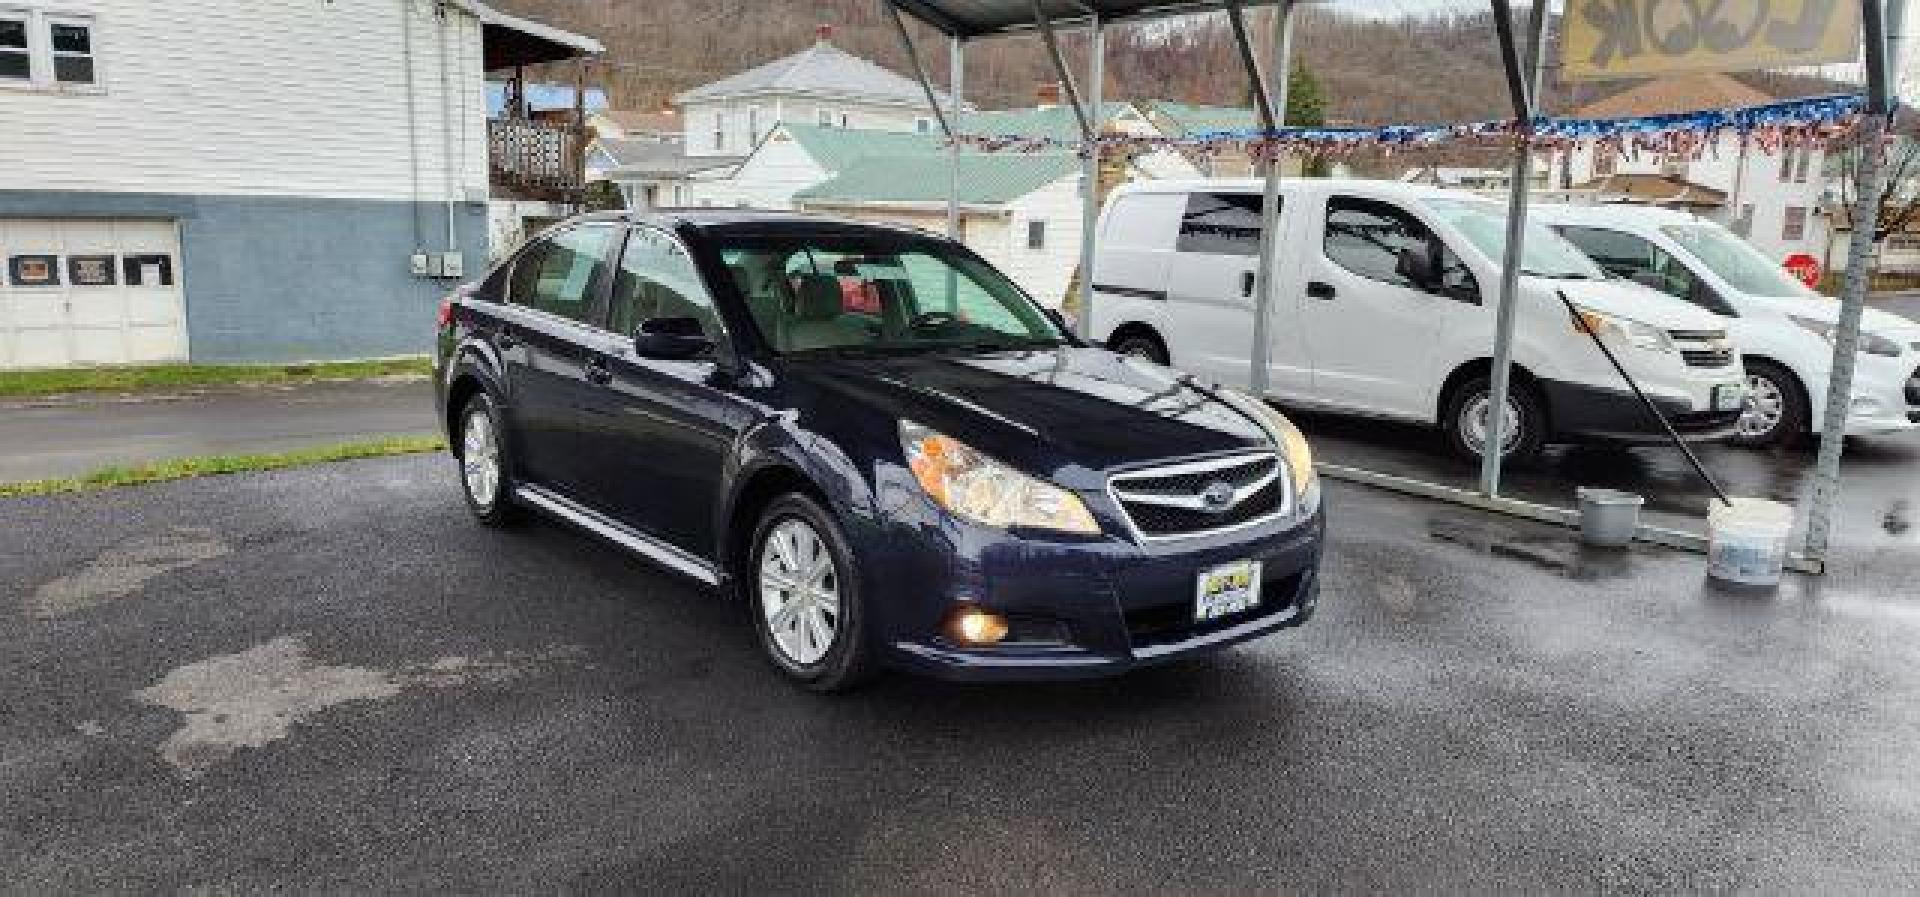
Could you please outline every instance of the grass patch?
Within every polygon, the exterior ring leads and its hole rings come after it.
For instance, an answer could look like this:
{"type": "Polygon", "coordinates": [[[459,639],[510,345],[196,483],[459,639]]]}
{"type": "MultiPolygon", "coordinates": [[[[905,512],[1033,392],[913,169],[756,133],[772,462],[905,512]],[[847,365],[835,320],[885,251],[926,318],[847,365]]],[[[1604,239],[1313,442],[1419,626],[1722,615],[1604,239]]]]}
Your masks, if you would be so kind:
{"type": "Polygon", "coordinates": [[[305,449],[282,453],[189,458],[163,461],[131,466],[104,468],[80,477],[0,484],[0,498],[5,498],[89,491],[190,478],[280,469],[332,462],[439,451],[447,447],[443,438],[424,437],[393,437],[305,449]]]}
{"type": "Polygon", "coordinates": [[[71,392],[160,390],[222,385],[299,383],[325,379],[358,379],[394,375],[431,373],[432,361],[425,356],[391,359],[287,365],[199,365],[191,364],[108,367],[0,372],[0,397],[42,395],[71,392]]]}

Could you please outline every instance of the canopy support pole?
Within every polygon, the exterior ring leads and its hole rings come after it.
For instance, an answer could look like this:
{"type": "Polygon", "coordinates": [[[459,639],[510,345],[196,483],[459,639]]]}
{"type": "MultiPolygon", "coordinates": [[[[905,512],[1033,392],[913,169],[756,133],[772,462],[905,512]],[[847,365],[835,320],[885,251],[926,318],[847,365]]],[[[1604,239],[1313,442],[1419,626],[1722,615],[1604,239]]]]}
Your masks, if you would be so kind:
{"type": "Polygon", "coordinates": [[[928,105],[945,136],[950,140],[955,136],[955,131],[939,103],[926,66],[912,39],[897,5],[890,0],[885,5],[899,41],[908,57],[928,105]]]}
{"type": "Polygon", "coordinates": [[[1096,130],[1082,102],[1081,96],[1071,72],[1064,59],[1052,21],[1046,13],[1041,0],[1032,0],[1031,6],[1049,58],[1059,78],[1066,99],[1074,112],[1084,139],[1091,142],[1096,135],[1096,130]]]}
{"type": "MultiPolygon", "coordinates": [[[[1532,167],[1532,125],[1541,84],[1549,10],[1544,0],[1536,0],[1532,11],[1525,58],[1516,38],[1511,0],[1492,0],[1494,18],[1517,126],[1504,251],[1482,457],[1480,492],[1488,498],[1498,497],[1506,436],[1506,409],[1511,392],[1512,346],[1519,301],[1532,167]]],[[[1443,421],[1443,425],[1456,426],[1459,422],[1443,421]]]]}
{"type": "Polygon", "coordinates": [[[960,146],[958,138],[962,124],[965,58],[963,40],[957,36],[950,39],[949,114],[946,118],[949,130],[949,191],[946,216],[946,232],[950,239],[962,242],[963,232],[960,211],[960,146]]]}
{"type": "MultiPolygon", "coordinates": [[[[1276,148],[1262,163],[1263,185],[1260,244],[1258,252],[1248,387],[1254,396],[1264,399],[1270,390],[1271,316],[1276,297],[1281,196],[1282,160],[1276,148]]],[[[1279,0],[1275,8],[1271,34],[1271,58],[1263,73],[1247,35],[1242,8],[1238,2],[1229,3],[1227,11],[1255,97],[1257,110],[1268,133],[1275,135],[1285,125],[1292,63],[1292,41],[1297,0],[1279,0]]]]}
{"type": "Polygon", "coordinates": [[[1905,2],[1895,2],[1890,14],[1883,0],[1862,0],[1868,108],[1861,124],[1860,145],[1861,158],[1856,173],[1856,202],[1850,214],[1852,229],[1840,314],[1834,333],[1833,359],[1808,514],[1805,555],[1817,564],[1825,563],[1831,542],[1832,512],[1840,487],[1840,469],[1851,406],[1861,326],[1875,257],[1879,250],[1879,211],[1885,186],[1884,155],[1885,136],[1893,108],[1887,35],[1890,16],[1897,32],[1903,23],[1905,2]]]}
{"type": "MultiPolygon", "coordinates": [[[[1095,124],[1083,140],[1082,210],[1079,297],[1075,326],[1081,336],[1090,337],[1092,333],[1094,296],[1093,275],[1096,258],[1096,230],[1101,210],[1100,183],[1102,149],[1099,140],[1099,125],[1095,124]]],[[[1099,16],[1094,15],[1089,19],[1088,98],[1090,113],[1081,117],[1083,122],[1102,122],[1105,42],[1106,28],[1099,16]]]]}

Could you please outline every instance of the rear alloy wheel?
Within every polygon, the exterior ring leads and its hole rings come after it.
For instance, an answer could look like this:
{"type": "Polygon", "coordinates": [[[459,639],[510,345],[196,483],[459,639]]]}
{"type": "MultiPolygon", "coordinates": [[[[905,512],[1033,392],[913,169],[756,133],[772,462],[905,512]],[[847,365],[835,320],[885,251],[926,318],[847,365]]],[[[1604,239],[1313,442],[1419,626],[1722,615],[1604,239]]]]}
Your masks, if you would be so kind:
{"type": "MultiPolygon", "coordinates": [[[[1474,460],[1481,459],[1487,450],[1492,420],[1492,392],[1489,378],[1482,376],[1467,382],[1455,390],[1448,404],[1443,421],[1447,443],[1457,455],[1474,460]]],[[[1530,458],[1541,450],[1545,442],[1546,415],[1541,402],[1530,388],[1517,380],[1511,383],[1504,412],[1502,431],[1502,456],[1509,460],[1530,458]]]]}
{"type": "Polygon", "coordinates": [[[1119,354],[1137,358],[1166,366],[1170,360],[1168,352],[1158,339],[1149,333],[1133,332],[1114,340],[1110,349],[1119,354]]]}
{"type": "Polygon", "coordinates": [[[1729,440],[1732,445],[1755,448],[1770,447],[1788,442],[1808,430],[1809,409],[1797,381],[1782,367],[1763,361],[1748,361],[1747,366],[1748,401],[1745,410],[1729,440]]]}
{"type": "Polygon", "coordinates": [[[755,534],[747,572],[753,616],[764,649],[775,666],[807,688],[824,692],[845,690],[865,680],[870,663],[860,597],[849,548],[830,514],[806,496],[791,494],[775,500],[763,516],[755,534]]]}
{"type": "Polygon", "coordinates": [[[474,516],[485,525],[496,526],[511,522],[517,514],[510,495],[509,458],[503,438],[496,407],[486,392],[478,392],[467,402],[460,417],[458,458],[464,495],[474,516]]]}

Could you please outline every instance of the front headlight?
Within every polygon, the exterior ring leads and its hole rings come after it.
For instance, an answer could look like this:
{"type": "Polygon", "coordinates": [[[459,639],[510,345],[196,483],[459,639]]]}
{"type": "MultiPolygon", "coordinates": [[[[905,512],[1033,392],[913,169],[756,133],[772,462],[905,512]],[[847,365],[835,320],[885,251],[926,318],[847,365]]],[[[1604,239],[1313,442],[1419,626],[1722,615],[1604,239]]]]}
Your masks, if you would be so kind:
{"type": "Polygon", "coordinates": [[[1100,528],[1077,495],[1010,468],[955,439],[904,419],[899,426],[900,439],[910,468],[921,488],[934,502],[962,519],[997,528],[1021,527],[1091,535],[1100,533],[1100,528]]]}
{"type": "Polygon", "coordinates": [[[1288,469],[1297,499],[1303,507],[1317,485],[1317,474],[1310,446],[1305,437],[1289,419],[1270,405],[1246,393],[1223,387],[1218,391],[1232,404],[1250,415],[1266,430],[1283,457],[1288,469]]]}
{"type": "Polygon", "coordinates": [[[1676,348],[1670,337],[1664,330],[1630,318],[1603,312],[1582,306],[1575,306],[1575,327],[1577,331],[1594,333],[1604,338],[1609,338],[1646,351],[1671,352],[1676,348]]]}
{"type": "MultiPolygon", "coordinates": [[[[1886,357],[1900,357],[1904,350],[1902,343],[1882,335],[1863,331],[1860,335],[1859,352],[1886,357]]],[[[1837,328],[1834,324],[1814,319],[1789,316],[1795,324],[1817,335],[1832,345],[1837,328]]]]}

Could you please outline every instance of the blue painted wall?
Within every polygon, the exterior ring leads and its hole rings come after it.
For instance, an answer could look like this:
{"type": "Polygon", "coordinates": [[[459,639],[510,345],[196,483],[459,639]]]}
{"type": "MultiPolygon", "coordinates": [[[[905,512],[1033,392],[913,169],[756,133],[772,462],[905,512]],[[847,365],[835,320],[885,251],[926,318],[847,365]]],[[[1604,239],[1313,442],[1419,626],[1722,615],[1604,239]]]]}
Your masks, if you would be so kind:
{"type": "MultiPolygon", "coordinates": [[[[446,204],[288,197],[248,197],[28,191],[0,191],[0,216],[62,218],[163,217],[179,220],[190,359],[196,362],[269,362],[342,359],[423,353],[430,349],[438,301],[454,283],[410,275],[409,258],[417,243],[426,251],[444,251],[446,240],[446,204]]],[[[484,203],[455,203],[455,228],[470,279],[482,273],[488,256],[486,210],[484,203]]]]}

